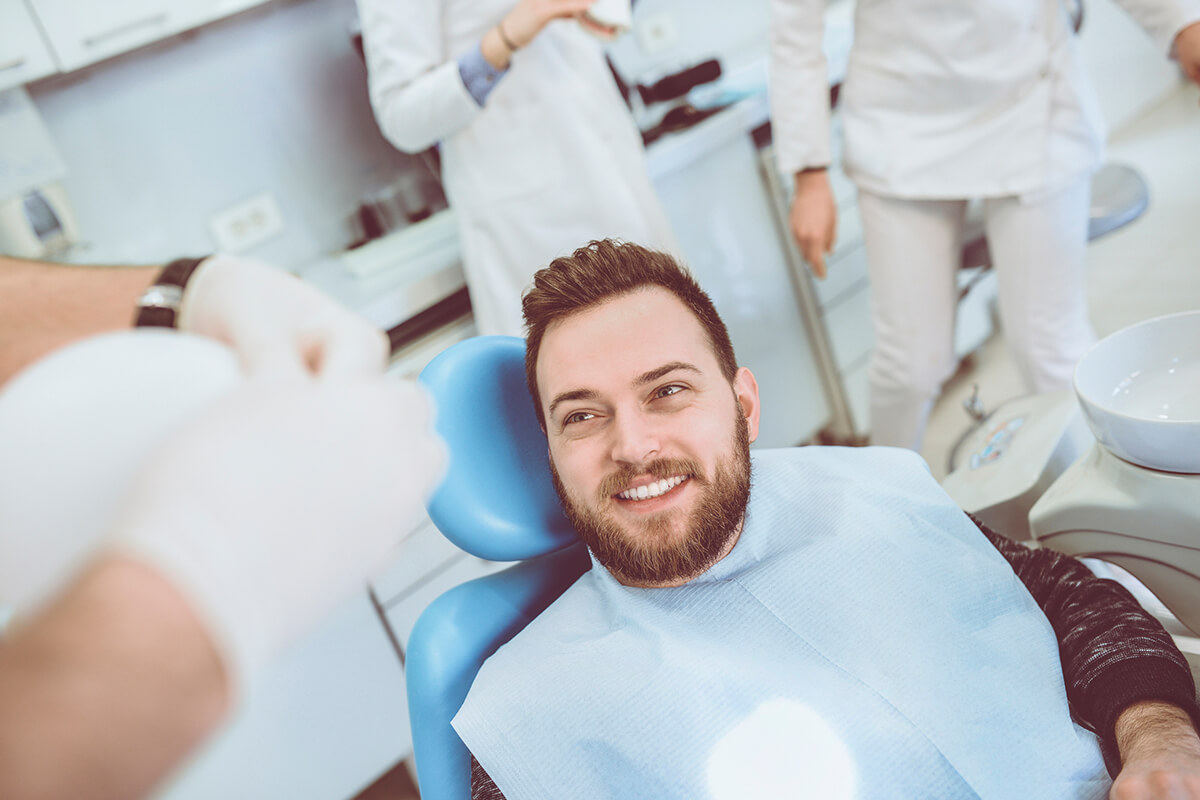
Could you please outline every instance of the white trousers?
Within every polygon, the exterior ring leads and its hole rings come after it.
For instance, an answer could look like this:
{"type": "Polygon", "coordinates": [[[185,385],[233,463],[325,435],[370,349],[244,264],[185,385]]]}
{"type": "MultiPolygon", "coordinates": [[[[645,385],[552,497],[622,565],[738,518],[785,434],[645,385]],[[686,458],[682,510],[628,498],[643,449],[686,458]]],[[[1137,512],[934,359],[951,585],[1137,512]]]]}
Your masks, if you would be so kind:
{"type": "MultiPolygon", "coordinates": [[[[875,346],[869,368],[872,443],[919,450],[929,413],[942,384],[954,371],[953,338],[957,299],[956,275],[960,262],[967,200],[920,200],[886,197],[860,189],[858,199],[868,259],[875,346]]],[[[1075,364],[1096,339],[1088,318],[1083,273],[1092,178],[1088,175],[1062,189],[1022,196],[990,198],[984,202],[987,238],[997,279],[1000,317],[1005,337],[1027,389],[1035,393],[1070,388],[1075,364]]]]}

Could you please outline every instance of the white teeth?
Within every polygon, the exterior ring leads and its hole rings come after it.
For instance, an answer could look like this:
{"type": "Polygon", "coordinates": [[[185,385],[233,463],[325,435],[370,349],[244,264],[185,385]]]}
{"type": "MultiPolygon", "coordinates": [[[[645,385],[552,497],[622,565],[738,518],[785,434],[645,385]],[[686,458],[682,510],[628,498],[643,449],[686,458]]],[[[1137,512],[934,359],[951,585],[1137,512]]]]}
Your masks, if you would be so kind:
{"type": "Polygon", "coordinates": [[[641,500],[660,496],[684,481],[688,477],[681,475],[658,481],[654,483],[627,490],[618,494],[621,499],[632,500],[641,500]]]}

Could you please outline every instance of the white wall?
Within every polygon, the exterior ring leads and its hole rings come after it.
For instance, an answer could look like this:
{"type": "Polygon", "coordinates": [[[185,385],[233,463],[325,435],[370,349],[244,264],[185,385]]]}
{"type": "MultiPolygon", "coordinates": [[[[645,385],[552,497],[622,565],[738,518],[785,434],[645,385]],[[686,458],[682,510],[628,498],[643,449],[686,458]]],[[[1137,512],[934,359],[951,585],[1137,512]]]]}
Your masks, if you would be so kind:
{"type": "Polygon", "coordinates": [[[639,45],[636,34],[622,37],[608,50],[618,69],[628,81],[644,83],[691,66],[710,58],[753,50],[765,53],[768,45],[770,0],[639,0],[635,3],[633,17],[635,29],[661,15],[667,16],[677,35],[675,45],[656,53],[646,53],[639,45]]]}
{"type": "MultiPolygon", "coordinates": [[[[69,75],[49,78],[28,87],[71,171],[65,183],[81,226],[83,244],[68,258],[86,262],[155,262],[184,253],[204,253],[216,248],[207,223],[214,213],[262,192],[271,192],[282,208],[286,232],[249,252],[288,267],[298,267],[344,248],[353,238],[348,219],[366,192],[390,181],[404,169],[423,169],[416,160],[394,150],[379,135],[367,101],[365,70],[351,47],[346,28],[355,14],[353,0],[277,0],[251,11],[69,75]]],[[[676,29],[677,43],[657,53],[646,53],[632,34],[612,47],[614,61],[627,78],[649,80],[714,56],[766,52],[769,23],[769,0],[639,0],[635,10],[635,25],[666,12],[676,29]]],[[[1111,126],[1126,122],[1176,84],[1176,71],[1111,0],[1089,0],[1083,45],[1111,126]]]]}
{"type": "Polygon", "coordinates": [[[217,246],[207,226],[212,214],[266,190],[276,197],[285,221],[284,233],[251,249],[250,253],[293,268],[345,247],[352,240],[348,219],[364,194],[407,168],[420,168],[415,159],[395,151],[379,135],[367,101],[365,70],[351,46],[347,30],[355,12],[353,0],[279,0],[243,14],[68,75],[48,78],[28,88],[68,166],[66,187],[79,221],[84,246],[69,255],[69,260],[100,263],[155,262],[182,254],[211,252],[217,246]]]}

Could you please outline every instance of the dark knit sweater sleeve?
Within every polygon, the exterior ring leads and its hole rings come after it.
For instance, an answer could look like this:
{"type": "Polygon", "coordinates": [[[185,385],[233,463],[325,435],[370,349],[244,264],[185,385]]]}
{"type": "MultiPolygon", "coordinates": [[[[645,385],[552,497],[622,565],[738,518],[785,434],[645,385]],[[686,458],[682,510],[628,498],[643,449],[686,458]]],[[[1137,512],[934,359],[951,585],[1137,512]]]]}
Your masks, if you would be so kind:
{"type": "Polygon", "coordinates": [[[993,532],[975,517],[971,518],[1012,566],[1050,622],[1057,636],[1068,699],[1074,720],[1098,734],[1107,769],[1114,778],[1122,767],[1115,739],[1115,723],[1121,712],[1137,702],[1158,701],[1174,704],[1188,713],[1200,731],[1200,717],[1190,667],[1161,624],[1142,608],[1135,598],[1119,583],[1097,577],[1079,560],[1052,550],[1029,548],[993,532]]]}
{"type": "Polygon", "coordinates": [[[494,782],[472,754],[471,761],[471,800],[505,800],[504,796],[494,782]]]}

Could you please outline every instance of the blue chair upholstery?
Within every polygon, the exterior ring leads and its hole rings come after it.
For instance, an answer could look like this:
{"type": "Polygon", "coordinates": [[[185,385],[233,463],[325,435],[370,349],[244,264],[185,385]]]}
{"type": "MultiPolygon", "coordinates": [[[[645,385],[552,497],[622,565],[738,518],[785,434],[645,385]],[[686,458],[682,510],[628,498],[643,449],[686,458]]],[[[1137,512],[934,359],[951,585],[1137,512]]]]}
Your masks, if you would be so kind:
{"type": "Polygon", "coordinates": [[[407,644],[406,683],[419,788],[422,800],[467,800],[470,796],[470,754],[450,725],[484,660],[540,613],[590,566],[586,551],[563,515],[551,483],[547,463],[546,440],[537,422],[524,380],[524,340],[493,336],[472,338],[448,349],[426,367],[419,379],[430,390],[438,406],[436,427],[449,446],[450,464],[446,478],[430,502],[428,513],[439,530],[457,546],[475,555],[497,561],[524,560],[517,565],[451,589],[428,606],[415,625],[407,644]]]}

